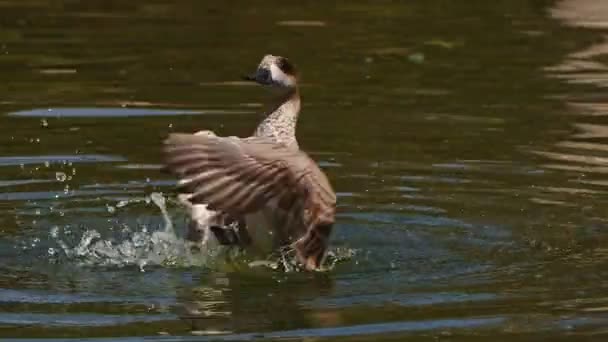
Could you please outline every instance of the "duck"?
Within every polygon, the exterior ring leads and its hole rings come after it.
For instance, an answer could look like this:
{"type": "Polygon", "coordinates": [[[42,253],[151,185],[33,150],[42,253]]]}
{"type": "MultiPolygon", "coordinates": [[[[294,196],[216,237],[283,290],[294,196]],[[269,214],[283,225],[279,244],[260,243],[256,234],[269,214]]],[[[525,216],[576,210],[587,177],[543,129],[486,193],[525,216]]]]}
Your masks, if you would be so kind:
{"type": "Polygon", "coordinates": [[[190,218],[187,235],[189,241],[206,242],[212,235],[222,245],[234,246],[259,253],[294,253],[296,263],[309,271],[320,270],[327,253],[336,215],[336,195],[326,175],[308,154],[300,149],[296,136],[296,128],[301,106],[297,70],[293,63],[285,57],[268,54],[263,57],[254,73],[241,78],[246,81],[253,82],[271,90],[272,98],[253,134],[247,137],[221,136],[210,130],[204,130],[193,133],[172,133],[164,140],[162,149],[164,170],[178,177],[177,188],[179,201],[189,210],[190,218]]]}

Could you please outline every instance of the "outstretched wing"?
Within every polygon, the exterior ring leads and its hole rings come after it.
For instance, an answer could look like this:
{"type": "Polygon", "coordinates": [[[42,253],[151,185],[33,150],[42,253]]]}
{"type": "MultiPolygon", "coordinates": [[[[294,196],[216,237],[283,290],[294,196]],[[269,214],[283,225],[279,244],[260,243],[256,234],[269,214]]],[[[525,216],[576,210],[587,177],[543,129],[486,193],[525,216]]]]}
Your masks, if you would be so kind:
{"type": "Polygon", "coordinates": [[[254,137],[243,139],[235,137],[219,137],[207,131],[194,134],[171,134],[165,142],[164,149],[166,168],[181,178],[180,191],[191,194],[190,199],[191,203],[206,203],[210,209],[223,211],[238,216],[258,211],[270,203],[274,203],[273,214],[277,223],[289,230],[297,230],[288,234],[304,235],[317,226],[332,226],[334,219],[336,198],[329,181],[313,160],[300,150],[287,147],[267,139],[254,137]]]}

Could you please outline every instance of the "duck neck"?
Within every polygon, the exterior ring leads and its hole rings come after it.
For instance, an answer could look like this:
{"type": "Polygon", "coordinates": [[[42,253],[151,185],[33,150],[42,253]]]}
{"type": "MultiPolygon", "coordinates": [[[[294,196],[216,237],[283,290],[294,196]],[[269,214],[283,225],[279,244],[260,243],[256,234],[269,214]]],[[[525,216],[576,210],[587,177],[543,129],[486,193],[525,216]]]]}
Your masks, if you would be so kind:
{"type": "Polygon", "coordinates": [[[274,140],[289,145],[293,145],[297,146],[296,135],[296,128],[298,116],[300,109],[300,98],[298,89],[295,87],[282,91],[279,95],[275,97],[268,110],[265,111],[263,120],[258,126],[255,132],[255,136],[272,138],[274,140]]]}

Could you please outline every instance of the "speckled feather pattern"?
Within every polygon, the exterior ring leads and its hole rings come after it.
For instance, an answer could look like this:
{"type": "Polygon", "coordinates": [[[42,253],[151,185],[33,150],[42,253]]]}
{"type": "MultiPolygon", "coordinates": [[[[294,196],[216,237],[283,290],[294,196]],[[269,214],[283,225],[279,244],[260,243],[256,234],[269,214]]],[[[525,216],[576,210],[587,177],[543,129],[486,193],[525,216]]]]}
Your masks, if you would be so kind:
{"type": "Polygon", "coordinates": [[[253,136],[260,137],[266,137],[274,140],[278,143],[282,143],[289,146],[298,148],[298,145],[296,137],[296,130],[298,115],[300,108],[300,100],[297,92],[287,98],[287,100],[279,106],[272,112],[268,114],[264,120],[258,125],[253,136]]]}
{"type": "MultiPolygon", "coordinates": [[[[270,228],[276,243],[274,248],[283,248],[289,245],[294,248],[299,259],[307,269],[314,269],[320,266],[328,244],[329,235],[333,227],[336,204],[336,196],[328,180],[313,160],[300,150],[296,138],[296,127],[301,104],[293,65],[283,57],[266,55],[259,65],[255,75],[247,78],[263,85],[270,86],[277,94],[274,105],[268,109],[251,137],[245,138],[216,136],[212,131],[202,131],[195,134],[172,134],[165,142],[165,156],[168,169],[180,177],[180,187],[190,203],[192,220],[196,220],[196,210],[213,211],[212,218],[225,216],[244,223],[243,227],[251,233],[255,233],[257,224],[253,218],[259,212],[264,218],[262,224],[270,228]]],[[[204,229],[204,223],[192,225],[194,230],[204,229]]]]}

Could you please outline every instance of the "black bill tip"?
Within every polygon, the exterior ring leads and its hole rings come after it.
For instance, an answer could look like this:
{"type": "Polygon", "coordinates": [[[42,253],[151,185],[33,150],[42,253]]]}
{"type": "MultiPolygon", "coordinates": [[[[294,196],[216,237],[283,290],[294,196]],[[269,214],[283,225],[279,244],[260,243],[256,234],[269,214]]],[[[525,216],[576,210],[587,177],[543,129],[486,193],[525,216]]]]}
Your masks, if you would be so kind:
{"type": "Polygon", "coordinates": [[[242,75],[241,78],[246,81],[256,81],[256,79],[254,75],[242,75]]]}

